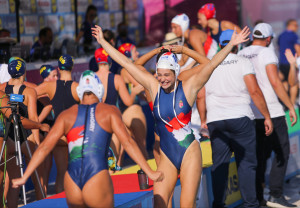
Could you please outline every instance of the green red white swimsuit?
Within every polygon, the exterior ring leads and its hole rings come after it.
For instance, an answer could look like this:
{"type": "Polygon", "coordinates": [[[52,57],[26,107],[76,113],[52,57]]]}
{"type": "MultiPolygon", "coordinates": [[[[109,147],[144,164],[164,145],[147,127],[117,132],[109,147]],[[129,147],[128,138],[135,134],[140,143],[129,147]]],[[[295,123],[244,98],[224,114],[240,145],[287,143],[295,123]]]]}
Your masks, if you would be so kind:
{"type": "Polygon", "coordinates": [[[191,115],[192,109],[188,103],[184,94],[182,86],[182,82],[179,82],[177,89],[176,87],[175,106],[175,110],[177,117],[175,116],[173,108],[173,99],[174,91],[170,93],[165,93],[163,89],[159,88],[160,95],[156,97],[153,108],[153,112],[156,125],[160,138],[160,145],[161,149],[174,165],[178,169],[180,169],[183,157],[187,149],[190,145],[195,139],[193,132],[190,126],[191,115]],[[160,113],[157,111],[159,106],[160,113]],[[163,122],[164,119],[167,123],[163,122]]]}
{"type": "Polygon", "coordinates": [[[67,139],[69,152],[68,167],[68,172],[73,181],[77,184],[80,189],[82,189],[87,181],[96,174],[100,172],[101,170],[108,169],[108,164],[107,160],[108,156],[108,151],[111,139],[111,134],[102,129],[98,124],[96,120],[95,114],[97,103],[91,105],[78,105],[78,112],[75,124],[73,126],[67,135],[67,139]]]}

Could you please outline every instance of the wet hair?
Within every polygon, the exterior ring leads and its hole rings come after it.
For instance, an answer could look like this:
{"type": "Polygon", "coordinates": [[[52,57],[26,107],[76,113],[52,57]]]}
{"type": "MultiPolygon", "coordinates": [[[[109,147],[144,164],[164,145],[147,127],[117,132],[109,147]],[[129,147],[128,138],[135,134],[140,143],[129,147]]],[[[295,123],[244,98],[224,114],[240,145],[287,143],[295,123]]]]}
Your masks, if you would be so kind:
{"type": "Polygon", "coordinates": [[[111,40],[115,40],[115,37],[114,33],[110,30],[108,29],[104,29],[106,30],[103,30],[104,39],[108,42],[110,43],[111,40]]]}
{"type": "MultiPolygon", "coordinates": [[[[157,55],[156,59],[156,63],[157,63],[160,57],[165,53],[169,52],[169,50],[167,49],[162,49],[158,55],[157,55]]],[[[176,55],[176,57],[177,57],[177,56],[176,55]]]]}
{"type": "Polygon", "coordinates": [[[48,36],[47,35],[47,32],[50,31],[52,32],[52,29],[49,27],[45,27],[41,29],[39,33],[39,38],[44,37],[48,36]]]}
{"type": "Polygon", "coordinates": [[[95,6],[91,4],[91,5],[88,6],[85,14],[85,20],[87,20],[87,16],[89,12],[93,10],[97,12],[97,10],[96,6],[95,6]]]}

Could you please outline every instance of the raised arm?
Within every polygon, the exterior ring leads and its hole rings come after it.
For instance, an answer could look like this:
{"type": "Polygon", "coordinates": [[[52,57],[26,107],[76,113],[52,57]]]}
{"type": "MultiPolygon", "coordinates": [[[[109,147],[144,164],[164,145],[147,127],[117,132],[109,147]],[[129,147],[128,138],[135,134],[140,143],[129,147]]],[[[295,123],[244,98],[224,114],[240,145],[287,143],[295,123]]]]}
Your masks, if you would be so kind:
{"type": "Polygon", "coordinates": [[[150,51],[139,58],[135,62],[136,65],[144,66],[145,62],[146,63],[153,57],[159,53],[160,53],[161,49],[165,48],[163,47],[158,47],[160,48],[156,48],[150,51]]]}
{"type": "Polygon", "coordinates": [[[101,27],[100,27],[96,25],[95,28],[92,28],[92,32],[93,36],[97,39],[98,43],[102,45],[102,46],[105,50],[110,56],[112,58],[118,63],[126,69],[133,77],[135,79],[143,86],[150,91],[151,91],[154,84],[157,89],[157,84],[158,84],[157,80],[149,73],[145,71],[140,70],[136,65],[132,63],[133,62],[117,50],[112,46],[104,39],[101,27]]]}
{"type": "Polygon", "coordinates": [[[197,62],[200,64],[188,70],[181,72],[177,79],[179,79],[183,81],[188,79],[195,74],[200,72],[203,68],[205,64],[207,64],[210,60],[204,56],[195,51],[183,46],[176,45],[171,47],[171,51],[174,53],[180,53],[192,58],[197,62]]]}
{"type": "Polygon", "coordinates": [[[113,132],[114,132],[126,151],[129,155],[145,172],[151,179],[155,181],[159,181],[163,180],[164,176],[162,172],[155,172],[151,169],[146,161],[143,156],[140,150],[135,141],[131,138],[126,129],[121,117],[121,113],[117,110],[115,109],[113,113],[111,115],[111,125],[113,132]]]}
{"type": "Polygon", "coordinates": [[[216,67],[224,60],[234,47],[241,43],[248,41],[249,39],[248,37],[250,33],[248,27],[246,27],[238,34],[234,32],[229,43],[219,52],[212,58],[212,60],[207,63],[200,72],[189,78],[185,83],[184,91],[189,93],[188,97],[187,98],[189,103],[193,103],[193,101],[198,92],[204,85],[206,83],[216,67]]]}

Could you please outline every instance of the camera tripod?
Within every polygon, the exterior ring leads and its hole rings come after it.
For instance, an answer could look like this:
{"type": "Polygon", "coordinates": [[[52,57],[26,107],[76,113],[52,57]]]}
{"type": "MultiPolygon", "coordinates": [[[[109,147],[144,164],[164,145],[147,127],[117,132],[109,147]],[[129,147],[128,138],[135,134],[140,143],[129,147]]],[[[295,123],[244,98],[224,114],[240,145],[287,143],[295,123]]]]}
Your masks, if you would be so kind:
{"type": "MultiPolygon", "coordinates": [[[[21,149],[21,138],[24,138],[23,139],[30,158],[32,157],[32,154],[29,147],[25,130],[22,125],[20,118],[20,116],[17,112],[18,106],[18,102],[7,102],[11,105],[10,106],[4,107],[0,107],[0,109],[3,108],[10,108],[12,112],[12,113],[7,121],[5,129],[5,134],[0,154],[0,164],[2,157],[3,153],[8,137],[9,130],[11,125],[13,124],[14,133],[15,151],[16,161],[16,165],[20,167],[21,178],[22,176],[23,178],[24,169],[24,165],[22,160],[21,149]],[[21,136],[22,133],[22,137],[21,136]]],[[[35,177],[37,178],[38,184],[42,194],[43,198],[45,198],[45,194],[42,187],[37,171],[35,169],[35,177]]],[[[23,201],[25,205],[27,204],[25,188],[25,185],[22,186],[23,201]]]]}

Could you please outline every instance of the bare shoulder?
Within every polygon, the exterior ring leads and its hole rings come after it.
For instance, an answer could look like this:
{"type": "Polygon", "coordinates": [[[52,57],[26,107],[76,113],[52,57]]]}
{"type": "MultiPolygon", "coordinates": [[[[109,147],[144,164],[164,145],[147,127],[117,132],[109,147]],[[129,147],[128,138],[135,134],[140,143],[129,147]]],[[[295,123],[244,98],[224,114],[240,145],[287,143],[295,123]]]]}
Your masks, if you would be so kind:
{"type": "Polygon", "coordinates": [[[62,112],[61,115],[67,116],[70,117],[77,117],[78,108],[78,104],[74,104],[74,105],[67,109],[62,112]]]}
{"type": "Polygon", "coordinates": [[[49,93],[49,92],[54,90],[55,88],[56,90],[56,81],[46,81],[42,82],[42,83],[38,85],[37,84],[35,88],[39,90],[45,91],[49,93]]]}
{"type": "Polygon", "coordinates": [[[120,76],[122,75],[115,74],[115,78],[114,82],[117,89],[118,91],[119,87],[120,86],[125,84],[124,79],[120,76]]]}
{"type": "Polygon", "coordinates": [[[44,86],[56,86],[56,81],[45,81],[38,86],[42,86],[40,85],[44,86]]]}
{"type": "Polygon", "coordinates": [[[64,128],[65,134],[69,132],[70,128],[71,129],[75,122],[77,117],[78,111],[78,104],[76,104],[59,114],[58,118],[57,118],[55,123],[58,123],[58,125],[64,125],[64,128]]]}
{"type": "Polygon", "coordinates": [[[77,90],[76,90],[79,84],[78,82],[74,81],[73,82],[71,86],[72,95],[74,99],[78,102],[80,101],[79,96],[78,98],[77,90]]]}
{"type": "Polygon", "coordinates": [[[194,29],[190,30],[190,37],[195,36],[206,36],[206,33],[204,31],[197,29],[194,29]]]}
{"type": "Polygon", "coordinates": [[[74,81],[73,80],[72,86],[74,86],[76,87],[80,84],[78,82],[74,81]]]}
{"type": "Polygon", "coordinates": [[[123,81],[123,79],[121,75],[115,74],[115,79],[118,81],[123,81]]]}
{"type": "Polygon", "coordinates": [[[204,42],[206,39],[207,35],[204,31],[197,29],[192,29],[190,32],[190,41],[201,40],[201,42],[204,42]]]}
{"type": "Polygon", "coordinates": [[[229,29],[234,30],[235,27],[238,33],[240,30],[241,30],[239,26],[229,21],[225,20],[221,22],[221,27],[223,31],[229,29]]]}
{"type": "Polygon", "coordinates": [[[24,94],[31,96],[37,97],[37,93],[36,93],[35,89],[34,89],[31,87],[25,85],[26,87],[24,91],[24,94]]]}
{"type": "Polygon", "coordinates": [[[103,103],[98,103],[97,107],[96,108],[96,112],[97,116],[95,117],[103,117],[101,118],[105,117],[116,116],[121,116],[121,112],[120,111],[116,106],[103,103]]]}
{"type": "Polygon", "coordinates": [[[127,72],[123,67],[120,71],[120,74],[123,78],[126,74],[127,76],[127,72]]]}
{"type": "Polygon", "coordinates": [[[111,133],[113,132],[112,127],[112,121],[121,121],[122,119],[121,114],[119,110],[116,106],[110,105],[103,103],[99,103],[96,108],[96,120],[99,125],[106,131],[111,133]]]}
{"type": "Polygon", "coordinates": [[[38,86],[34,83],[29,82],[25,81],[23,84],[27,87],[34,88],[38,86]]]}

